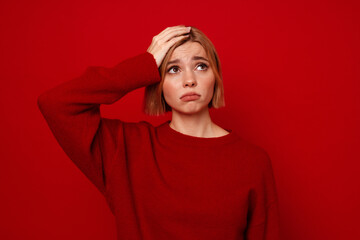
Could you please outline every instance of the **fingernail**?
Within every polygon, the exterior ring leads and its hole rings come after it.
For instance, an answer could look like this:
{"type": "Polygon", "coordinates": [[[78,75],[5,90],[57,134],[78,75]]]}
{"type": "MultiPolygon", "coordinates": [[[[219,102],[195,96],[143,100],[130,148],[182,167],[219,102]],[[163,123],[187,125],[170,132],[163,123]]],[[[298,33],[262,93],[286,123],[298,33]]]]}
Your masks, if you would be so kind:
{"type": "Polygon", "coordinates": [[[190,31],[191,29],[191,27],[187,27],[187,30],[190,31]]]}

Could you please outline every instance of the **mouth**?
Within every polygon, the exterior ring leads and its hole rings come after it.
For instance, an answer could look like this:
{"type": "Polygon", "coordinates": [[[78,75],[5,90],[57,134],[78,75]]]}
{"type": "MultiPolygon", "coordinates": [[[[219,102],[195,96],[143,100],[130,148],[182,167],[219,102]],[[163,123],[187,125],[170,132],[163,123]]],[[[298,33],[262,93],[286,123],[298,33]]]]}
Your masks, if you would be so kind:
{"type": "Polygon", "coordinates": [[[181,96],[180,99],[183,101],[187,101],[196,100],[200,98],[200,95],[194,92],[190,92],[192,93],[188,93],[181,96]]]}

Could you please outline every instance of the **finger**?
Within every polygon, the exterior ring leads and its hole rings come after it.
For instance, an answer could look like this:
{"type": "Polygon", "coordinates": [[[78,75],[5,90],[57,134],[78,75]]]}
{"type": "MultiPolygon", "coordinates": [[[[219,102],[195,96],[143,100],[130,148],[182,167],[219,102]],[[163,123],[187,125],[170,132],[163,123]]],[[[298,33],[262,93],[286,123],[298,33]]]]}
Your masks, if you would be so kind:
{"type": "Polygon", "coordinates": [[[171,30],[182,28],[186,26],[184,25],[180,25],[176,26],[168,27],[161,32],[157,35],[160,39],[161,38],[166,35],[169,31],[173,31],[171,30]]]}
{"type": "Polygon", "coordinates": [[[188,35],[189,31],[186,29],[179,29],[175,30],[172,30],[174,31],[170,32],[161,39],[158,39],[159,43],[162,44],[163,44],[169,41],[175,37],[184,36],[184,35],[188,35]]]}
{"type": "Polygon", "coordinates": [[[168,41],[172,38],[176,36],[185,34],[189,32],[189,31],[186,26],[182,27],[170,29],[168,31],[164,32],[164,34],[158,37],[158,41],[164,43],[168,41]]]}
{"type": "Polygon", "coordinates": [[[180,35],[182,36],[178,36],[173,38],[167,42],[165,44],[167,48],[169,48],[174,44],[179,41],[185,38],[189,37],[189,35],[180,35]]]}

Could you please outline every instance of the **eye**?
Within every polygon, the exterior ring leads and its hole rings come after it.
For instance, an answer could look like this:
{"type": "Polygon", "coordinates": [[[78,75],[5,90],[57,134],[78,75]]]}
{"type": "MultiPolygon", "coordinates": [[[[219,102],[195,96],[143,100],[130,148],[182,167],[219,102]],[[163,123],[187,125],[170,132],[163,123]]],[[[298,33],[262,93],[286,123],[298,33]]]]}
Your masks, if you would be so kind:
{"type": "MultiPolygon", "coordinates": [[[[178,72],[179,71],[179,67],[175,65],[176,66],[172,66],[166,71],[169,73],[174,74],[178,72]]],[[[197,65],[197,69],[198,67],[202,67],[200,69],[200,71],[204,71],[207,70],[208,66],[208,65],[204,63],[201,63],[197,65]]]]}
{"type": "Polygon", "coordinates": [[[178,70],[178,66],[174,66],[170,67],[167,71],[167,72],[172,73],[176,73],[176,70],[175,72],[171,72],[172,69],[178,70]]]}
{"type": "Polygon", "coordinates": [[[196,66],[198,67],[200,66],[204,69],[200,70],[203,71],[207,69],[209,67],[206,65],[207,64],[201,63],[196,66]]]}

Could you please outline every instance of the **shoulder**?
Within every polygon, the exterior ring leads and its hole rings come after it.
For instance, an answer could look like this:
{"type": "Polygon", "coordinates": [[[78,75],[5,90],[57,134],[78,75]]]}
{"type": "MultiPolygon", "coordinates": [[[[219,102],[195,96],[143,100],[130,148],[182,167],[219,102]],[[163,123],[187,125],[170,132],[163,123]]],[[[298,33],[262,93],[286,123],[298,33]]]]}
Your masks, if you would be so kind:
{"type": "Polygon", "coordinates": [[[268,171],[271,166],[271,160],[270,156],[266,150],[262,147],[259,145],[249,141],[242,139],[241,144],[237,147],[241,148],[241,149],[249,164],[253,167],[254,171],[260,171],[258,172],[268,171]]]}

